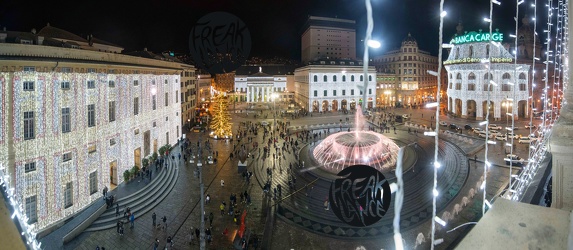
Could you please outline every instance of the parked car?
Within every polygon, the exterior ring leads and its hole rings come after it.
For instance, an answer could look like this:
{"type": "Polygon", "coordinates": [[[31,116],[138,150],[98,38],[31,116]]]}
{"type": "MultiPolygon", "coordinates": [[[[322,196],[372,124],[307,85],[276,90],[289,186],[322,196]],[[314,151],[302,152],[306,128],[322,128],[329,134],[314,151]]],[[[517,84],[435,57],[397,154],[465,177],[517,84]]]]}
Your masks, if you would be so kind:
{"type": "Polygon", "coordinates": [[[532,124],[533,123],[529,123],[526,125],[525,126],[526,129],[532,128],[536,128],[536,125],[532,124]]]}
{"type": "Polygon", "coordinates": [[[407,120],[411,117],[407,114],[403,114],[402,117],[404,120],[407,120]]]}
{"type": "Polygon", "coordinates": [[[526,143],[528,144],[532,142],[533,140],[531,138],[527,137],[520,137],[518,142],[521,144],[525,144],[526,143]]]}
{"type": "Polygon", "coordinates": [[[506,134],[508,139],[511,138],[515,139],[519,139],[520,135],[515,134],[512,132],[510,132],[506,134]]]}
{"type": "Polygon", "coordinates": [[[494,136],[501,135],[502,133],[496,130],[489,130],[489,134],[493,135],[494,136]]]}
{"type": "Polygon", "coordinates": [[[507,136],[505,135],[499,134],[498,133],[495,137],[496,140],[503,141],[507,141],[507,136]]]}
{"type": "Polygon", "coordinates": [[[511,127],[505,127],[506,130],[511,131],[516,130],[519,128],[514,126],[513,128],[511,127]]]}
{"type": "Polygon", "coordinates": [[[532,134],[528,136],[532,141],[537,141],[541,139],[537,136],[533,134],[532,134]]]}
{"type": "Polygon", "coordinates": [[[498,125],[494,124],[489,124],[488,127],[490,129],[498,130],[503,128],[502,127],[498,125]]]}
{"type": "Polygon", "coordinates": [[[473,128],[473,132],[475,133],[479,133],[478,134],[482,131],[485,131],[481,128],[475,127],[477,128],[473,128]]]}
{"type": "Polygon", "coordinates": [[[452,123],[453,124],[449,124],[449,128],[452,129],[457,129],[458,127],[458,126],[452,123]]]}
{"type": "Polygon", "coordinates": [[[441,121],[439,122],[440,126],[448,126],[447,122],[443,121],[441,121]]]}
{"type": "Polygon", "coordinates": [[[508,154],[507,153],[505,160],[506,165],[510,165],[510,161],[511,161],[511,165],[518,166],[522,166],[525,161],[524,159],[516,155],[508,154]]]}
{"type": "Polygon", "coordinates": [[[463,127],[467,130],[472,130],[472,127],[468,124],[467,124],[463,127]]]}
{"type": "MultiPolygon", "coordinates": [[[[486,131],[480,131],[478,136],[484,138],[486,138],[486,131]]],[[[491,138],[494,136],[490,133],[489,136],[491,138]]]]}
{"type": "Polygon", "coordinates": [[[266,121],[261,121],[261,125],[263,126],[267,126],[270,124],[266,121]]]}

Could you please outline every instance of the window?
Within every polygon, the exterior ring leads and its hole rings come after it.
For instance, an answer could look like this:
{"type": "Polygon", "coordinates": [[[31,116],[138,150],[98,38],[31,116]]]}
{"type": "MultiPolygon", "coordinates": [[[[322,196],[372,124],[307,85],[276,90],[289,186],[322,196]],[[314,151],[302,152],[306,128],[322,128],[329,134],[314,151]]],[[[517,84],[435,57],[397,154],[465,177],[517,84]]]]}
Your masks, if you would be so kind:
{"type": "Polygon", "coordinates": [[[175,103],[178,103],[178,91],[176,91],[175,98],[175,103]]]}
{"type": "Polygon", "coordinates": [[[327,82],[327,77],[325,74],[323,77],[323,82],[327,82]]]}
{"type": "Polygon", "coordinates": [[[165,83],[166,84],[168,84],[168,80],[166,78],[165,83]]]}
{"type": "Polygon", "coordinates": [[[342,95],[345,96],[346,95],[346,91],[344,90],[342,90],[342,95]]]}
{"type": "Polygon", "coordinates": [[[156,95],[152,95],[152,110],[156,110],[156,95]]]}
{"type": "Polygon", "coordinates": [[[314,97],[317,97],[317,90],[314,90],[314,97]]]}
{"type": "Polygon", "coordinates": [[[62,108],[61,113],[62,111],[62,133],[67,133],[71,131],[71,121],[70,112],[70,108],[62,108]]]}
{"type": "Polygon", "coordinates": [[[169,144],[169,132],[166,132],[166,144],[169,144]]]}
{"type": "Polygon", "coordinates": [[[34,82],[32,81],[24,81],[23,84],[23,90],[26,91],[34,91],[34,82]]]}
{"type": "Polygon", "coordinates": [[[462,78],[461,73],[459,73],[456,75],[456,79],[457,79],[461,80],[462,78]]]}
{"type": "Polygon", "coordinates": [[[490,49],[489,45],[486,45],[486,57],[489,57],[490,49]]]}
{"type": "Polygon", "coordinates": [[[61,70],[62,73],[72,73],[72,68],[68,67],[62,67],[61,70]]]}
{"type": "Polygon", "coordinates": [[[502,79],[505,80],[510,80],[511,78],[510,74],[509,73],[505,73],[502,75],[502,79]]]}
{"type": "Polygon", "coordinates": [[[520,83],[519,86],[519,90],[522,91],[526,91],[526,84],[522,83],[520,83]]]}
{"type": "Polygon", "coordinates": [[[96,73],[96,69],[94,68],[88,68],[87,71],[87,73],[96,73]]]}
{"type": "Polygon", "coordinates": [[[318,76],[316,75],[315,74],[313,78],[315,83],[316,82],[318,81],[318,76]]]}
{"type": "Polygon", "coordinates": [[[354,89],[351,90],[351,95],[354,95],[354,89]]]}
{"type": "Polygon", "coordinates": [[[370,75],[368,77],[370,82],[371,80],[372,82],[372,76],[370,75]]]}
{"type": "Polygon", "coordinates": [[[115,106],[115,101],[110,101],[109,104],[109,121],[111,122],[115,121],[115,110],[116,104],[115,106]]]}
{"type": "Polygon", "coordinates": [[[92,153],[96,152],[97,148],[96,145],[92,145],[88,147],[88,153],[92,153]]]}
{"type": "Polygon", "coordinates": [[[88,127],[92,127],[95,126],[95,104],[92,104],[88,105],[88,127]]]}
{"type": "Polygon", "coordinates": [[[28,219],[28,224],[32,224],[36,222],[37,222],[37,200],[36,196],[30,196],[32,197],[27,197],[25,200],[26,212],[26,216],[28,219]]]}
{"type": "Polygon", "coordinates": [[[474,73],[470,73],[468,76],[468,80],[475,80],[476,78],[476,77],[474,73]]]}
{"type": "Polygon", "coordinates": [[[372,94],[372,89],[368,89],[369,91],[368,90],[369,94],[372,94]]]}
{"type": "Polygon", "coordinates": [[[470,91],[475,91],[475,84],[474,83],[470,83],[469,85],[468,83],[467,90],[470,91]]]}
{"type": "Polygon", "coordinates": [[[35,162],[29,162],[31,163],[26,163],[25,166],[25,173],[31,172],[36,170],[36,167],[35,162]]]}
{"type": "Polygon", "coordinates": [[[72,182],[68,182],[65,187],[64,202],[64,207],[67,208],[72,206],[73,204],[73,187],[72,182]]]}
{"type": "Polygon", "coordinates": [[[156,127],[156,122],[154,120],[153,125],[153,127],[156,127]]]}
{"type": "Polygon", "coordinates": [[[364,79],[363,75],[360,75],[360,82],[363,82],[364,80],[364,79]]]}
{"type": "Polygon", "coordinates": [[[24,66],[23,69],[24,72],[33,72],[35,71],[35,67],[33,66],[24,66]]]}
{"type": "Polygon", "coordinates": [[[337,78],[335,74],[333,77],[333,82],[336,82],[337,80],[337,78]]]}
{"type": "Polygon", "coordinates": [[[109,80],[108,83],[108,87],[113,88],[115,87],[115,81],[111,80],[109,80]]]}
{"type": "Polygon", "coordinates": [[[70,88],[70,82],[64,81],[65,82],[61,82],[61,89],[65,90],[69,90],[70,88]]]}
{"type": "Polygon", "coordinates": [[[138,135],[139,133],[139,128],[134,130],[134,135],[138,135]]]}
{"type": "Polygon", "coordinates": [[[506,83],[503,83],[502,86],[502,91],[510,91],[511,89],[510,85],[506,83]]]}
{"type": "Polygon", "coordinates": [[[327,90],[324,90],[323,92],[323,96],[325,96],[326,98],[327,94],[327,90]]]}
{"type": "Polygon", "coordinates": [[[526,74],[522,73],[519,75],[519,79],[526,79],[525,75],[526,74]]]}
{"type": "Polygon", "coordinates": [[[62,156],[62,162],[66,162],[71,160],[72,156],[72,153],[70,152],[66,153],[65,152],[62,156]]]}
{"type": "Polygon", "coordinates": [[[473,45],[471,45],[470,44],[469,49],[468,57],[471,58],[473,57],[473,45]]]}
{"type": "Polygon", "coordinates": [[[336,96],[336,90],[333,90],[333,96],[336,96]]]}
{"type": "Polygon", "coordinates": [[[355,80],[355,79],[354,75],[351,75],[351,81],[354,82],[355,80]]]}
{"type": "Polygon", "coordinates": [[[34,117],[34,112],[32,111],[27,111],[29,112],[24,112],[24,140],[33,139],[35,138],[35,130],[34,122],[35,124],[34,117]]]}
{"type": "Polygon", "coordinates": [[[169,101],[168,100],[168,93],[165,93],[165,106],[168,106],[169,101]]]}
{"type": "Polygon", "coordinates": [[[133,86],[138,86],[139,85],[138,80],[134,80],[133,82],[133,86]]]}
{"type": "Polygon", "coordinates": [[[492,92],[493,88],[492,84],[488,83],[484,83],[483,86],[483,91],[488,91],[488,87],[490,92],[491,90],[492,92]]]}
{"type": "MultiPolygon", "coordinates": [[[[490,72],[489,79],[489,80],[493,80],[493,76],[490,72]]],[[[484,76],[484,80],[488,80],[487,72],[484,76]]]]}
{"type": "Polygon", "coordinates": [[[168,121],[168,116],[166,116],[165,119],[165,121],[168,121]]]}
{"type": "Polygon", "coordinates": [[[90,173],[89,177],[90,195],[96,193],[98,189],[97,177],[97,171],[93,171],[95,172],[90,173]]]}
{"type": "Polygon", "coordinates": [[[116,142],[115,138],[113,138],[109,140],[110,146],[112,146],[116,144],[116,142]]]}
{"type": "Polygon", "coordinates": [[[87,88],[90,89],[95,89],[95,81],[93,80],[88,80],[87,83],[87,88]]]}
{"type": "Polygon", "coordinates": [[[134,99],[134,115],[138,115],[139,111],[139,101],[138,99],[140,98],[136,97],[134,99]]]}
{"type": "Polygon", "coordinates": [[[460,84],[459,82],[455,84],[455,90],[461,90],[461,82],[460,84]]]}
{"type": "Polygon", "coordinates": [[[342,77],[342,81],[345,82],[346,81],[346,77],[344,74],[342,77]]]}

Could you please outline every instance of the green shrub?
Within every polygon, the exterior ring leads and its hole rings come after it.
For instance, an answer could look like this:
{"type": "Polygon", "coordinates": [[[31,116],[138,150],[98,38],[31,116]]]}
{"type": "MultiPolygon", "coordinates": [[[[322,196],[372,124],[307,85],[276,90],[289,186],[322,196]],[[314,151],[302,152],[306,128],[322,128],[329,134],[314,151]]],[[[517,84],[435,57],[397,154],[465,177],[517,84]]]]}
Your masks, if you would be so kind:
{"type": "Polygon", "coordinates": [[[129,170],[125,170],[123,174],[124,181],[126,182],[130,180],[131,174],[129,170]]]}

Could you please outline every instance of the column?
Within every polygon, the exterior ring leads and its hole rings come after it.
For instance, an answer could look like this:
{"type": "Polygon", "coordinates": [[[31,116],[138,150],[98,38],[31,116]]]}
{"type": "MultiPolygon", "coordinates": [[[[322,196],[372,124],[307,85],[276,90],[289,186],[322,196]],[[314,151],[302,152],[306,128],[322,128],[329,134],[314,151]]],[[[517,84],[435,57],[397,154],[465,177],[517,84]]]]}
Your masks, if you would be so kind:
{"type": "Polygon", "coordinates": [[[481,103],[477,103],[476,101],[476,120],[482,120],[484,119],[483,114],[483,102],[481,103]]]}
{"type": "Polygon", "coordinates": [[[461,117],[463,118],[467,118],[467,100],[463,99],[461,99],[462,104],[461,113],[461,117]]]}

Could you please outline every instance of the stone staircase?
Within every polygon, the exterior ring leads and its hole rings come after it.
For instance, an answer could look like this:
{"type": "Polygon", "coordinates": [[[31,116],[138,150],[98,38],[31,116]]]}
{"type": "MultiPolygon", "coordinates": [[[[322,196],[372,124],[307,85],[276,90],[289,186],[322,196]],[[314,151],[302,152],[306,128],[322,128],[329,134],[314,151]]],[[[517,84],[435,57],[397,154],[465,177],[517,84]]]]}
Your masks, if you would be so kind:
{"type": "Polygon", "coordinates": [[[134,193],[124,197],[122,197],[113,203],[119,203],[119,208],[120,214],[116,217],[116,210],[115,206],[111,207],[101,214],[99,218],[92,223],[85,231],[90,232],[104,230],[116,227],[118,220],[122,220],[125,224],[128,221],[123,217],[123,213],[126,207],[130,207],[132,213],[135,213],[136,218],[143,215],[148,212],[160,203],[171,191],[175,185],[179,175],[178,167],[170,167],[167,168],[163,167],[159,174],[154,178],[150,184],[134,193]]]}

